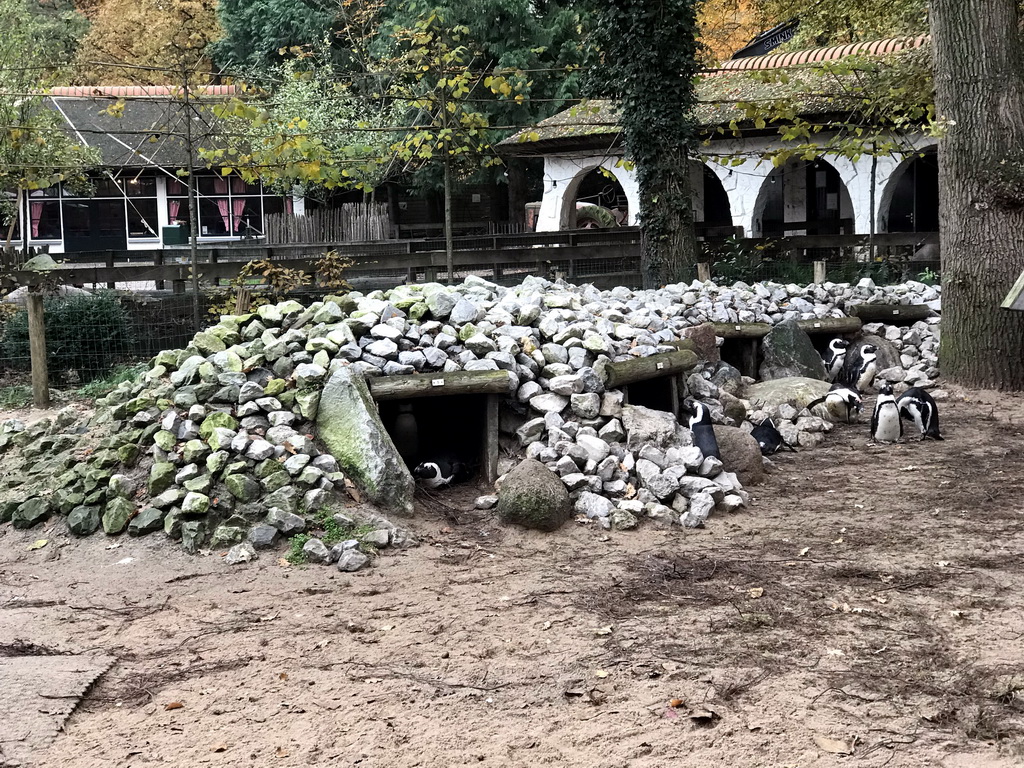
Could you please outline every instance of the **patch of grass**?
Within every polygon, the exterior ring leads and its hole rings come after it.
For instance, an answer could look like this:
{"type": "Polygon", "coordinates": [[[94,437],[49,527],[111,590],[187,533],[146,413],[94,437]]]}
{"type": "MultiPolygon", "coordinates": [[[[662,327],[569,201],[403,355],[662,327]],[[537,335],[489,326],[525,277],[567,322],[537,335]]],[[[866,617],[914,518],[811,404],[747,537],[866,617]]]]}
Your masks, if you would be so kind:
{"type": "Polygon", "coordinates": [[[289,541],[289,548],[288,552],[285,556],[285,560],[293,565],[299,565],[307,562],[307,558],[303,550],[304,544],[312,538],[311,534],[303,533],[293,535],[289,541]]]}
{"type": "Polygon", "coordinates": [[[75,391],[80,396],[93,399],[102,397],[108,394],[123,382],[136,380],[148,369],[146,364],[117,366],[101,378],[96,379],[75,391]]]}
{"type": "Polygon", "coordinates": [[[27,386],[13,385],[15,386],[0,387],[0,408],[10,409],[26,407],[32,403],[32,392],[31,387],[27,386]]]}

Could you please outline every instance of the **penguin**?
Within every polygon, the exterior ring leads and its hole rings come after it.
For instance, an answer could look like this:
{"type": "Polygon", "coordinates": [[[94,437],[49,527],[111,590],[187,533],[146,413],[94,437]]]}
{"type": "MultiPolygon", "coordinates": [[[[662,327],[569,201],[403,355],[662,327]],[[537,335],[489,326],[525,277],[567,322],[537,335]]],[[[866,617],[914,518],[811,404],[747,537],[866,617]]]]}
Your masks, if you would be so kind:
{"type": "Polygon", "coordinates": [[[872,417],[871,430],[872,437],[876,442],[891,443],[897,442],[903,435],[902,420],[900,416],[900,408],[897,404],[890,385],[886,384],[879,388],[872,417]]]}
{"type": "Polygon", "coordinates": [[[912,387],[904,392],[896,401],[901,416],[914,422],[921,434],[922,439],[931,438],[937,440],[944,440],[939,431],[939,418],[937,404],[928,392],[920,387],[912,387]]]}
{"type": "Polygon", "coordinates": [[[872,386],[877,368],[877,346],[870,344],[864,344],[847,352],[839,380],[844,384],[851,387],[855,387],[858,392],[864,392],[872,386]]]}
{"type": "Polygon", "coordinates": [[[862,399],[860,393],[855,386],[850,386],[837,381],[832,386],[827,394],[823,397],[810,402],[806,407],[809,411],[816,406],[823,403],[831,418],[836,421],[843,419],[849,424],[853,422],[853,417],[860,414],[862,407],[862,399]]]}
{"type": "Polygon", "coordinates": [[[694,445],[700,449],[704,457],[713,457],[721,459],[720,450],[714,432],[710,411],[704,403],[688,398],[683,403],[683,411],[689,415],[688,425],[693,433],[694,445]]]}
{"type": "Polygon", "coordinates": [[[434,457],[432,461],[421,462],[413,469],[412,474],[424,487],[431,489],[438,489],[470,479],[472,472],[471,468],[463,462],[451,455],[439,455],[434,457]]]}
{"type": "Polygon", "coordinates": [[[823,356],[830,381],[835,381],[842,369],[844,364],[849,344],[847,340],[839,338],[835,338],[830,341],[827,353],[823,356]]]}
{"type": "Polygon", "coordinates": [[[784,447],[793,452],[797,450],[788,443],[774,425],[773,421],[769,418],[764,420],[752,430],[750,434],[757,442],[763,456],[768,456],[773,455],[784,447]]]}

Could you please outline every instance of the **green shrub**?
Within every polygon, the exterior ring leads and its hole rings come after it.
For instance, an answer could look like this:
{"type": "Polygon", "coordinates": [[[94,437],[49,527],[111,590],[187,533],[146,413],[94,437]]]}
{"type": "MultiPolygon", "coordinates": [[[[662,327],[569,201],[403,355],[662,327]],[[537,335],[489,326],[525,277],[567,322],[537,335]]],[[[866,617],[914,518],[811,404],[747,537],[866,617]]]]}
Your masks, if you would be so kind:
{"type": "MultiPolygon", "coordinates": [[[[131,355],[134,342],[133,327],[129,316],[116,295],[110,292],[50,298],[44,301],[48,371],[52,379],[59,382],[65,379],[68,373],[77,373],[80,384],[85,384],[104,374],[131,355]]],[[[13,367],[28,370],[30,366],[30,354],[27,311],[22,309],[5,323],[2,344],[3,355],[13,367]]]]}

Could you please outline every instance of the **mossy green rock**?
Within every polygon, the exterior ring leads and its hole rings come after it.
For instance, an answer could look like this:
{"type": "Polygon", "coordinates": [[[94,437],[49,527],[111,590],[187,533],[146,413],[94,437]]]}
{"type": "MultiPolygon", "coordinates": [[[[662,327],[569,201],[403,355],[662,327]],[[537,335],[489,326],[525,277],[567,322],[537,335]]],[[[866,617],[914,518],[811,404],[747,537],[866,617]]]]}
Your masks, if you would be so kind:
{"type": "Polygon", "coordinates": [[[571,518],[572,506],[568,491],[558,476],[541,463],[531,458],[520,463],[505,477],[498,495],[497,511],[501,521],[543,531],[555,531],[571,518]]]}
{"type": "Polygon", "coordinates": [[[237,527],[226,525],[221,525],[216,528],[210,542],[211,549],[217,549],[231,546],[244,540],[247,532],[246,528],[237,527]]]}
{"type": "Polygon", "coordinates": [[[200,434],[203,439],[208,439],[215,428],[223,428],[231,430],[237,430],[238,426],[237,420],[229,414],[221,411],[215,411],[205,417],[200,427],[200,434]]]}
{"type": "Polygon", "coordinates": [[[118,458],[121,463],[128,467],[134,466],[140,454],[140,449],[138,445],[133,443],[128,443],[118,448],[117,451],[118,458]]]}
{"type": "Polygon", "coordinates": [[[166,490],[173,484],[175,475],[177,470],[174,464],[167,462],[157,462],[152,466],[147,486],[148,492],[150,496],[157,496],[166,490]]]}
{"type": "Polygon", "coordinates": [[[177,439],[174,433],[166,430],[160,430],[154,436],[154,443],[163,450],[168,452],[173,451],[177,443],[177,439]]]}
{"type": "Polygon", "coordinates": [[[208,356],[226,350],[227,346],[222,338],[212,333],[208,332],[198,332],[194,338],[192,343],[200,352],[208,356]]]}
{"type": "Polygon", "coordinates": [[[273,473],[263,478],[261,484],[264,490],[269,493],[273,492],[287,485],[291,482],[290,475],[285,471],[273,473]]]}
{"type": "Polygon", "coordinates": [[[205,521],[201,520],[182,521],[180,528],[180,532],[183,549],[187,552],[194,554],[202,547],[207,537],[207,530],[205,521]]]}
{"type": "Polygon", "coordinates": [[[218,451],[210,454],[206,458],[206,465],[207,469],[211,474],[215,474],[221,471],[227,464],[230,458],[230,454],[226,451],[218,451]]]}
{"type": "Polygon", "coordinates": [[[127,530],[128,536],[139,536],[144,534],[162,529],[164,525],[165,512],[152,506],[147,506],[140,511],[129,523],[127,530]]]}
{"type": "Polygon", "coordinates": [[[67,520],[67,525],[70,532],[77,536],[85,536],[90,535],[98,530],[101,524],[101,516],[99,507],[95,506],[75,506],[68,515],[67,520]]]}
{"type": "Polygon", "coordinates": [[[202,440],[194,439],[186,442],[183,448],[182,453],[183,461],[187,464],[199,462],[197,461],[210,451],[208,447],[202,440]]]}
{"type": "Polygon", "coordinates": [[[42,522],[49,517],[51,511],[49,501],[41,497],[37,497],[28,500],[19,505],[14,511],[11,518],[11,522],[13,527],[21,529],[29,528],[37,524],[42,522]]]}
{"type": "Polygon", "coordinates": [[[322,393],[316,422],[319,438],[345,471],[361,487],[372,502],[392,512],[411,515],[413,508],[414,480],[384,427],[363,376],[349,368],[341,368],[329,377],[322,393]]]}
{"type": "Polygon", "coordinates": [[[264,388],[264,396],[277,396],[286,389],[286,384],[285,379],[275,378],[270,380],[269,380],[264,388]]]}
{"type": "Polygon", "coordinates": [[[259,482],[250,476],[241,474],[230,475],[225,478],[225,485],[232,496],[243,502],[254,501],[259,495],[261,490],[259,482]]]}
{"type": "Polygon", "coordinates": [[[107,503],[102,519],[102,525],[105,532],[109,535],[120,534],[127,526],[136,509],[135,504],[128,500],[118,497],[107,503]]]}

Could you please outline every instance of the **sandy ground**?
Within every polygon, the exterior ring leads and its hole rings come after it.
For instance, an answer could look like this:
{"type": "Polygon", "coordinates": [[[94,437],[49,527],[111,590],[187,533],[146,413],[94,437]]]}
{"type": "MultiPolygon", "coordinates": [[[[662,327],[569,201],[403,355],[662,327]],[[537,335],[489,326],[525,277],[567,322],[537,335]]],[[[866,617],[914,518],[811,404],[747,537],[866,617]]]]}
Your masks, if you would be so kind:
{"type": "MultiPolygon", "coordinates": [[[[322,566],[287,567],[272,553],[251,564],[228,568],[217,556],[187,557],[159,538],[70,540],[56,523],[49,531],[0,529],[0,651],[106,652],[120,660],[91,690],[60,737],[25,765],[84,768],[107,766],[577,766],[582,768],[736,766],[1011,766],[1024,762],[1024,465],[1024,399],[962,392],[941,407],[947,441],[870,446],[865,425],[838,428],[817,451],[783,456],[750,510],[711,519],[706,529],[610,533],[579,523],[549,535],[501,528],[488,513],[448,511],[430,503],[410,522],[420,546],[382,556],[372,570],[348,576],[322,566]],[[41,551],[26,549],[37,538],[51,539],[41,551]]],[[[468,492],[449,499],[451,507],[466,506],[468,492]]]]}

